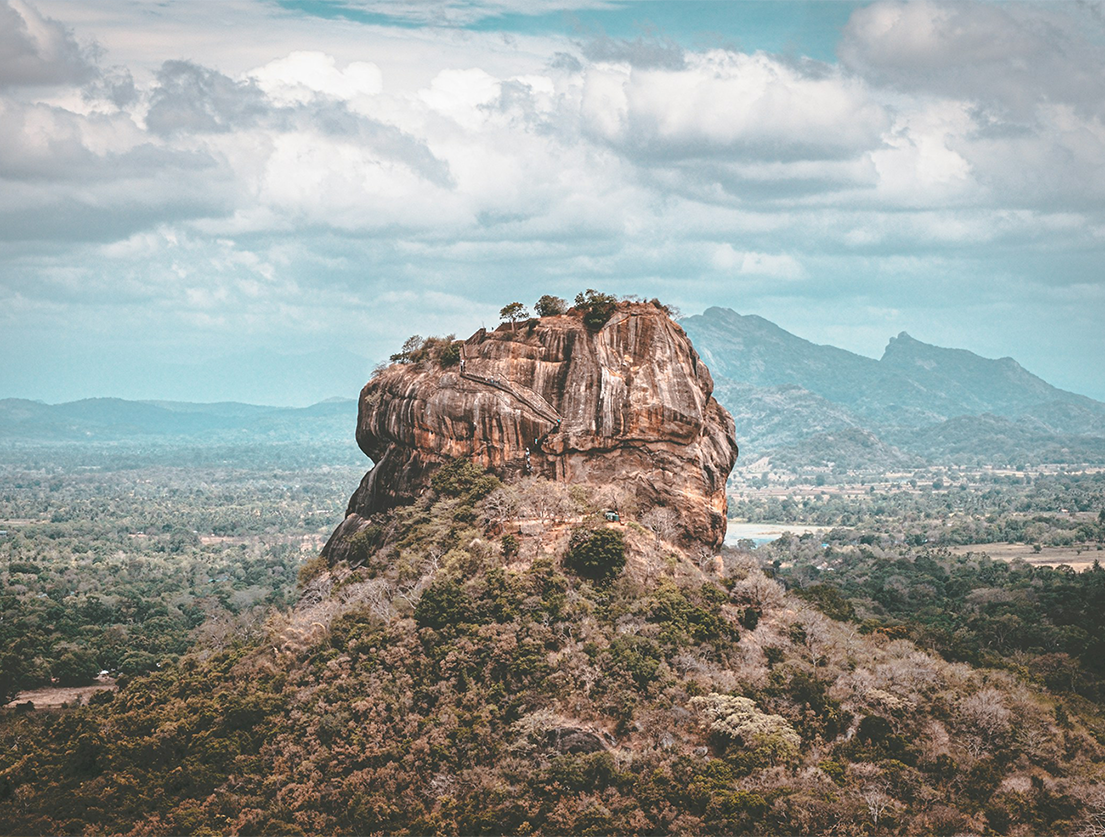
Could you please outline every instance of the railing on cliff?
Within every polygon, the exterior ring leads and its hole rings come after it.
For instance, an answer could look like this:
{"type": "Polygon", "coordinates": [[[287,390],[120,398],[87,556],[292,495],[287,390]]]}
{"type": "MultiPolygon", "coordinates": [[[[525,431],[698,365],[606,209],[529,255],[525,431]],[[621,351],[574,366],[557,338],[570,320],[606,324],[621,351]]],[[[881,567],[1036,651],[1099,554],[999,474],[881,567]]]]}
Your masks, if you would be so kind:
{"type": "Polygon", "coordinates": [[[540,417],[554,425],[551,429],[536,440],[534,446],[539,449],[549,435],[559,430],[562,423],[562,417],[546,402],[547,408],[538,404],[531,398],[520,392],[511,385],[496,378],[487,377],[470,372],[466,369],[466,357],[462,343],[459,374],[462,378],[497,389],[508,394],[523,404],[540,417]]]}

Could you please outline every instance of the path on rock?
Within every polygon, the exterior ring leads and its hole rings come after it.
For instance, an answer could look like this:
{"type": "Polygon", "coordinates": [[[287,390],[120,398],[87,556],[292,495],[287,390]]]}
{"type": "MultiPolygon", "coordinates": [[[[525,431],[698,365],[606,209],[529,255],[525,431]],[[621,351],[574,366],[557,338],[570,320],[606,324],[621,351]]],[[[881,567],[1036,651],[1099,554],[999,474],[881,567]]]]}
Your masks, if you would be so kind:
{"type": "Polygon", "coordinates": [[[563,418],[546,402],[547,409],[537,404],[534,400],[520,392],[513,386],[498,379],[475,374],[467,371],[466,366],[467,359],[462,345],[461,354],[460,369],[459,373],[462,378],[497,389],[510,395],[526,406],[533,412],[545,420],[555,425],[535,442],[535,447],[539,447],[548,436],[559,429],[563,418]]]}

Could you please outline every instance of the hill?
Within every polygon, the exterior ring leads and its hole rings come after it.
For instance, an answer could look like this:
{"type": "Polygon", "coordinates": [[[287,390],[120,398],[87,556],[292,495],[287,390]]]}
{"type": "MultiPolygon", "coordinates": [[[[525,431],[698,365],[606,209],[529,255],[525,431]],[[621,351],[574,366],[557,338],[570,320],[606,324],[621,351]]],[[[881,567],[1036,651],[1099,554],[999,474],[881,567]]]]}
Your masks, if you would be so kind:
{"type": "Polygon", "coordinates": [[[0,441],[8,444],[64,442],[174,442],[210,445],[240,443],[309,441],[316,444],[334,442],[347,438],[355,420],[356,401],[352,399],[332,399],[304,408],[270,407],[230,402],[203,404],[162,401],[131,401],[114,398],[95,398],[53,405],[20,399],[0,399],[0,441]]]}
{"type": "MultiPolygon", "coordinates": [[[[603,302],[605,311],[575,309],[467,340],[423,342],[362,390],[356,439],[375,460],[324,552],[301,565],[295,607],[274,609],[245,636],[223,630],[178,660],[156,659],[83,705],[52,712],[13,708],[0,715],[0,832],[20,834],[755,834],[1070,834],[1096,821],[1105,735],[1100,709],[1103,571],[1074,575],[1028,567],[1001,574],[987,558],[959,562],[874,536],[846,546],[865,568],[847,577],[854,600],[824,584],[789,593],[773,575],[801,557],[806,578],[844,557],[844,545],[794,537],[776,563],[718,546],[726,524],[714,507],[735,452],[727,414],[710,398],[712,376],[660,305],[603,302]],[[892,615],[924,610],[937,601],[964,618],[954,634],[916,633],[892,615]],[[1021,653],[1003,669],[972,667],[963,660],[990,661],[978,645],[1016,634],[1021,653]],[[864,595],[876,596],[893,619],[868,618],[864,595]]],[[[880,451],[880,442],[840,415],[820,431],[859,451],[880,451]]],[[[52,586],[54,613],[72,607],[103,620],[104,604],[52,586]]],[[[35,561],[8,562],[3,581],[13,590],[41,570],[35,561]]],[[[817,398],[777,386],[775,395],[819,408],[817,398]]],[[[167,597],[157,619],[173,621],[167,597]]]]}
{"type": "Polygon", "coordinates": [[[734,414],[747,463],[773,455],[778,463],[808,457],[843,468],[899,467],[908,460],[938,463],[959,462],[1105,462],[1105,404],[1056,388],[1024,369],[1011,358],[987,359],[965,350],[941,348],[914,339],[904,332],[891,340],[880,360],[805,340],[760,317],[714,307],[680,321],[714,372],[719,400],[734,414]],[[857,457],[854,443],[839,444],[844,429],[862,430],[878,442],[857,457]]]}

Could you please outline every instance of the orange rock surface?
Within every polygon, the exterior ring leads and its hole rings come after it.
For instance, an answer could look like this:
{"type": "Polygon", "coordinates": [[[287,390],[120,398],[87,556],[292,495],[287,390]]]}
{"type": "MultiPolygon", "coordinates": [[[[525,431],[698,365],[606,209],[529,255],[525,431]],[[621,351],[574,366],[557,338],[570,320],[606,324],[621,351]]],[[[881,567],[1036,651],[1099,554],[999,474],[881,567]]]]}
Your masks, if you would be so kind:
{"type": "Polygon", "coordinates": [[[716,548],[723,542],[726,522],[725,482],[737,458],[733,419],[712,397],[713,380],[680,326],[664,311],[648,303],[621,303],[601,330],[588,330],[577,311],[476,333],[463,344],[462,362],[451,367],[395,364],[379,373],[361,391],[357,435],[359,446],[375,463],[349,502],[346,519],[330,543],[359,528],[370,515],[417,498],[438,466],[456,457],[468,458],[507,480],[531,474],[571,484],[613,488],[633,496],[639,509],[665,505],[677,512],[684,538],[716,548]]]}

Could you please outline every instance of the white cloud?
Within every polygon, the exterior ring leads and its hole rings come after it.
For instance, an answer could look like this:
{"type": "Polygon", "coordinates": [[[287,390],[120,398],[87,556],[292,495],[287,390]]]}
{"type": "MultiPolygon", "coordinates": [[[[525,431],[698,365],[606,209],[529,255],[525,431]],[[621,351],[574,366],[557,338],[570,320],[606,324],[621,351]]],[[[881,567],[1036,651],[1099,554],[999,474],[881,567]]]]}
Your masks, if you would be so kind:
{"type": "Polygon", "coordinates": [[[839,52],[844,63],[874,82],[893,85],[901,89],[940,94],[999,109],[999,116],[1015,119],[1031,118],[1041,101],[1068,103],[1101,114],[1105,108],[1101,95],[1101,79],[1105,66],[1105,54],[1099,44],[1105,28],[1088,4],[1005,4],[967,0],[952,3],[933,0],[880,0],[856,11],[845,29],[839,52]]]}
{"type": "Polygon", "coordinates": [[[379,94],[384,86],[380,69],[375,63],[362,61],[350,62],[343,70],[339,70],[334,57],[318,51],[297,51],[257,69],[249,74],[274,104],[284,106],[307,103],[320,94],[346,101],[379,94]]]}
{"type": "Polygon", "coordinates": [[[435,112],[452,119],[468,130],[477,130],[487,121],[489,105],[500,96],[501,82],[480,68],[444,70],[434,78],[428,88],[419,92],[419,99],[435,112]]]}
{"type": "Polygon", "coordinates": [[[714,247],[711,259],[712,266],[719,271],[746,275],[770,277],[782,279],[795,279],[804,278],[805,272],[800,263],[793,257],[787,254],[773,254],[749,251],[738,251],[730,243],[724,243],[714,247]]]}
{"type": "MultiPolygon", "coordinates": [[[[1048,8],[880,2],[858,10],[847,30],[842,68],[759,53],[608,41],[585,48],[565,38],[503,37],[494,31],[394,28],[300,17],[245,0],[228,0],[223,13],[236,22],[267,21],[252,40],[213,31],[190,4],[160,12],[109,2],[119,20],[145,20],[127,39],[124,23],[105,24],[108,64],[122,48],[129,64],[111,71],[90,63],[94,83],[0,89],[0,297],[18,300],[24,337],[66,321],[54,306],[133,305],[158,310],[156,339],[173,327],[312,337],[326,332],[327,322],[356,323],[381,357],[427,293],[438,295],[431,329],[463,330],[467,319],[497,310],[504,287],[514,296],[571,295],[590,284],[617,292],[657,294],[687,308],[785,298],[793,306],[851,299],[874,310],[910,311],[887,266],[909,259],[911,285],[937,288],[939,274],[957,278],[938,293],[984,296],[993,276],[1030,275],[1040,286],[1098,282],[1105,192],[1105,131],[1087,90],[1105,96],[1105,81],[1058,77],[1063,45],[1078,42],[1069,24],[1050,34],[1032,21],[1062,17],[1048,8]],[[1040,63],[1042,80],[1017,76],[1016,49],[1040,63]],[[188,19],[178,47],[167,35],[174,14],[188,19]],[[987,20],[1000,28],[998,50],[980,35],[987,20]]],[[[78,43],[63,25],[42,19],[61,47],[78,43]]],[[[64,7],[94,18],[91,7],[49,0],[51,14],[64,7]]],[[[136,306],[128,321],[137,333],[149,327],[136,306]]]]}
{"type": "Polygon", "coordinates": [[[728,156],[754,160],[784,160],[837,159],[855,156],[879,145],[882,132],[889,126],[888,114],[859,81],[818,65],[805,70],[760,53],[750,55],[722,50],[687,55],[685,70],[642,69],[624,65],[601,65],[587,69],[582,105],[586,126],[598,136],[632,155],[659,160],[728,156]]]}
{"type": "Polygon", "coordinates": [[[617,8],[619,3],[614,0],[330,0],[335,7],[343,7],[398,20],[434,26],[462,26],[508,14],[519,15],[537,15],[585,9],[608,9],[617,8]]]}

